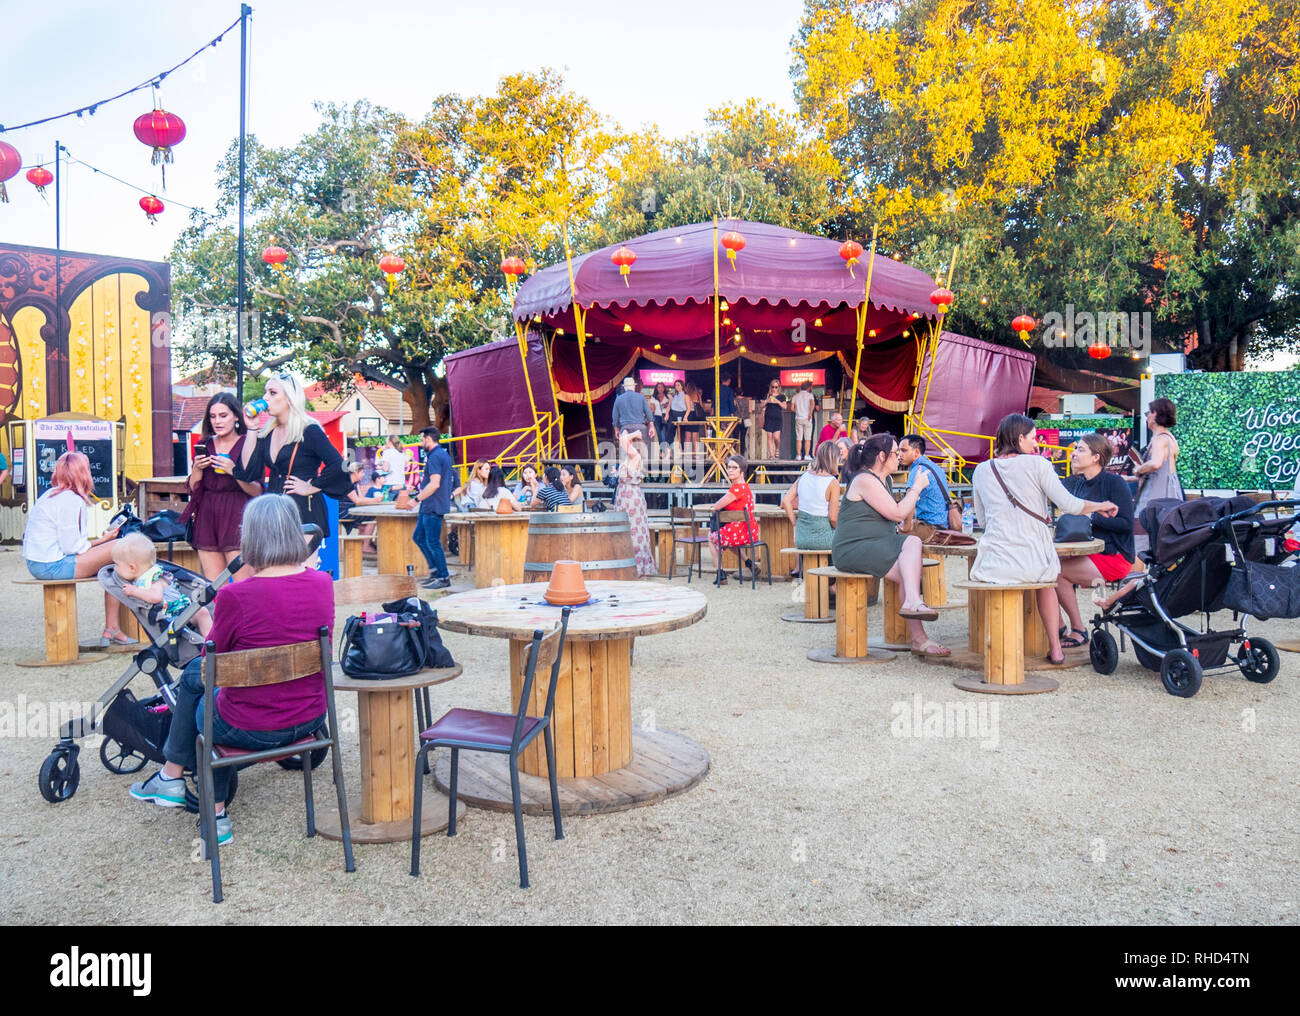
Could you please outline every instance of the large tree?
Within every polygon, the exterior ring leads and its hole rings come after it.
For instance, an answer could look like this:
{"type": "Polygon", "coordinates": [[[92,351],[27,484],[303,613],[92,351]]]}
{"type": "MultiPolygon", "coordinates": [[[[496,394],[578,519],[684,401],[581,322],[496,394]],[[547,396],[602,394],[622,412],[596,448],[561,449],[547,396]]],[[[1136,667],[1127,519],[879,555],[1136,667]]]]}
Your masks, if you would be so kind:
{"type": "MultiPolygon", "coordinates": [[[[1194,366],[1239,370],[1249,348],[1272,349],[1296,341],[1300,268],[1300,202],[1294,172],[1300,141],[1295,118],[1300,92],[1300,20],[1295,7],[1240,0],[1173,2],[1058,2],[1054,0],[909,0],[811,0],[796,45],[796,84],[804,118],[825,136],[841,163],[857,165],[843,212],[847,230],[863,234],[878,221],[886,247],[942,275],[957,243],[959,301],[950,326],[985,337],[1012,341],[1007,321],[1021,311],[1153,312],[1157,345],[1191,349],[1194,366]]],[[[1080,349],[1042,349],[1039,358],[1070,369],[1089,363],[1080,349]]],[[[1112,358],[1107,369],[1132,372],[1137,365],[1112,358]]]]}

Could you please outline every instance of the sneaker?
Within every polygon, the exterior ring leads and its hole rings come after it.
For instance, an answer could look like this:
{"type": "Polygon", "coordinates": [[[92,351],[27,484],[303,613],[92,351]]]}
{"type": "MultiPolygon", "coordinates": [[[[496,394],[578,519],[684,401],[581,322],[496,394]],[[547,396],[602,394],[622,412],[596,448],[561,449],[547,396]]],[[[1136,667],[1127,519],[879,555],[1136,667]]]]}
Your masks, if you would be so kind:
{"type": "MultiPolygon", "coordinates": [[[[216,817],[216,821],[217,843],[218,847],[225,846],[233,841],[233,831],[231,821],[228,813],[224,813],[216,817]]],[[[202,835],[202,820],[200,819],[197,823],[202,835]]]]}
{"type": "Polygon", "coordinates": [[[419,585],[423,588],[431,588],[434,582],[438,581],[437,576],[431,574],[419,582],[419,585]]]}
{"type": "Polygon", "coordinates": [[[168,808],[185,807],[185,781],[183,777],[168,780],[160,770],[146,781],[133,783],[129,789],[129,795],[137,800],[151,802],[159,806],[168,808]]]}
{"type": "Polygon", "coordinates": [[[443,578],[438,578],[427,584],[427,588],[436,589],[441,589],[450,587],[451,581],[449,577],[441,577],[443,578]]]}

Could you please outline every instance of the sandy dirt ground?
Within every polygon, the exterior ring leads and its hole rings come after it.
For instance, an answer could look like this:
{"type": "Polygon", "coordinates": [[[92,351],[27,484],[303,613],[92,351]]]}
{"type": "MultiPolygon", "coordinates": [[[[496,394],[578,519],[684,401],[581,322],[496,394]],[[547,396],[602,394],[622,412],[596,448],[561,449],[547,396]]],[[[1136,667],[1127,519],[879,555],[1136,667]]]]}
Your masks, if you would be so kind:
{"type": "MultiPolygon", "coordinates": [[[[345,874],[340,843],[303,836],[301,780],[269,764],[244,772],[231,811],[236,841],[222,851],[226,901],[213,906],[208,865],[198,860],[195,817],[129,799],[130,777],[111,774],[99,762],[97,737],[83,747],[80,789],[72,799],[52,806],[39,797],[36,772],[57,738],[32,720],[64,703],[94,699],[123,670],[127,657],[67,668],[21,669],[12,660],[42,653],[42,613],[38,589],[10,584],[27,573],[16,548],[0,548],[0,581],[8,606],[0,633],[0,704],[24,717],[0,738],[0,914],[17,923],[648,923],[1152,924],[1297,923],[1300,869],[1300,656],[1283,652],[1281,675],[1269,686],[1249,683],[1234,670],[1210,675],[1194,699],[1172,698],[1128,651],[1115,674],[1101,677],[1086,666],[1061,673],[1055,694],[1011,698],[969,695],[951,687],[956,672],[901,655],[885,665],[831,666],[807,662],[806,651],[834,643],[834,626],[783,623],[778,617],[802,601],[798,586],[692,585],[708,595],[709,615],[691,629],[637,640],[632,686],[633,720],[684,733],[709,749],[713,767],[697,787],[664,803],[621,813],[566,819],[566,839],[556,842],[547,817],[525,817],[532,889],[519,890],[511,816],[470,809],[456,838],[426,838],[421,879],[410,878],[408,845],[357,845],[357,871],[345,874]],[[908,730],[905,719],[946,708],[976,711],[973,730],[908,730]]],[[[504,641],[450,634],[444,639],[466,673],[433,691],[434,707],[509,708],[504,641]]],[[[360,800],[354,695],[340,692],[349,797],[360,800]]],[[[87,584],[79,588],[82,641],[102,627],[102,598],[87,584]]],[[[965,643],[965,611],[956,609],[929,627],[934,636],[957,647],[965,643]]],[[[1300,638],[1297,622],[1271,622],[1255,629],[1274,638],[1300,638]]],[[[964,565],[949,565],[949,582],[964,576],[964,565]]],[[[321,778],[317,802],[331,793],[321,778]]]]}

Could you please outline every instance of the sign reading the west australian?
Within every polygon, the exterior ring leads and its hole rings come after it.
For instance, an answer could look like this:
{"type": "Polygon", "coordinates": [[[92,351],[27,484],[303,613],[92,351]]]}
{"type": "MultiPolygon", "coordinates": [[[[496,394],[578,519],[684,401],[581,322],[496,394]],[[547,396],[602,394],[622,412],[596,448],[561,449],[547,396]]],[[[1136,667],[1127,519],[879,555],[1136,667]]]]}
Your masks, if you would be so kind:
{"type": "Polygon", "coordinates": [[[1176,409],[1175,435],[1181,448],[1177,468],[1185,489],[1292,490],[1300,463],[1300,371],[1277,372],[1180,374],[1156,375],[1153,379],[1155,396],[1172,399],[1176,409]]]}

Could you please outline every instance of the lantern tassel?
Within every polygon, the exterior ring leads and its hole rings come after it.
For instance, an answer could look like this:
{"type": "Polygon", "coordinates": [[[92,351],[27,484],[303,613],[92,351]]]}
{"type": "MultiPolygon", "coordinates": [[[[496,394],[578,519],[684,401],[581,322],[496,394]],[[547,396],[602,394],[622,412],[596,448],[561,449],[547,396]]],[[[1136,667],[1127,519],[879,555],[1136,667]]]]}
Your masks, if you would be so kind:
{"type": "Polygon", "coordinates": [[[853,267],[857,260],[856,258],[850,258],[847,262],[847,266],[850,273],[851,278],[855,278],[855,275],[853,271],[853,267]]]}
{"type": "Polygon", "coordinates": [[[736,251],[729,248],[727,250],[727,257],[734,272],[736,269],[736,251]]]}

